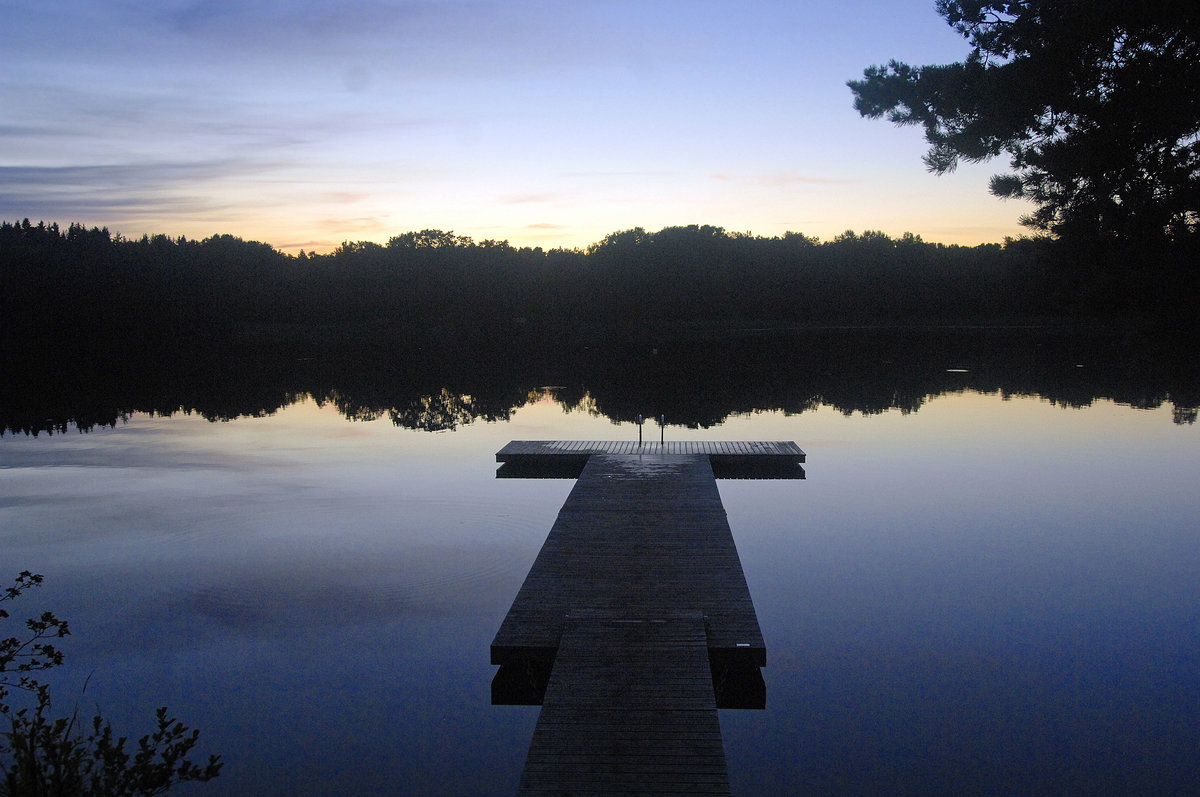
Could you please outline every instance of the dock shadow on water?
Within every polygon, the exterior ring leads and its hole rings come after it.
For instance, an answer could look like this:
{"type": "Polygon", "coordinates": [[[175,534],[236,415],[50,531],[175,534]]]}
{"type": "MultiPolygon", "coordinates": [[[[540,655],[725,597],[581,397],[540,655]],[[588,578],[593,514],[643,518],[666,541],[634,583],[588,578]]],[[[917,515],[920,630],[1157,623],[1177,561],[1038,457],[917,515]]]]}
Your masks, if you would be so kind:
{"type": "Polygon", "coordinates": [[[656,443],[557,441],[513,441],[497,454],[498,461],[528,476],[575,476],[576,482],[491,645],[491,663],[500,667],[491,686],[494,705],[538,704],[542,706],[520,782],[520,794],[679,792],[729,794],[730,788],[717,708],[765,708],[765,685],[759,669],[766,665],[766,649],[715,479],[715,462],[730,474],[749,467],[765,479],[773,468],[778,478],[802,478],[805,453],[791,442],[656,443]]]}

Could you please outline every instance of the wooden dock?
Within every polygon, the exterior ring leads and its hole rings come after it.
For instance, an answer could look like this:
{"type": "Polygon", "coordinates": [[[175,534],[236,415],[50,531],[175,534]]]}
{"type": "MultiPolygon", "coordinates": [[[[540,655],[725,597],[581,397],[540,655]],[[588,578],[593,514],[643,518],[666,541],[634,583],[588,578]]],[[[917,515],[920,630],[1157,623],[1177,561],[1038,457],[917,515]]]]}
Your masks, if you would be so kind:
{"type": "Polygon", "coordinates": [[[561,643],[523,771],[520,793],[641,793],[674,790],[694,794],[729,794],[729,787],[724,751],[711,682],[703,618],[698,611],[642,621],[582,613],[565,620],[561,643]]]}
{"type": "Polygon", "coordinates": [[[670,442],[602,441],[512,441],[496,454],[497,462],[504,463],[497,473],[499,478],[578,478],[589,457],[598,453],[618,455],[701,455],[707,457],[716,478],[804,479],[805,453],[794,442],[756,441],[674,441],[670,442]]]}
{"type": "Polygon", "coordinates": [[[720,466],[737,472],[765,465],[788,478],[802,478],[803,452],[793,443],[630,443],[559,441],[514,441],[497,454],[497,460],[531,475],[566,475],[578,468],[577,480],[491,646],[491,662],[501,666],[493,683],[493,703],[539,703],[543,705],[521,782],[520,793],[729,793],[717,707],[764,707],[766,694],[759,669],[767,663],[765,646],[713,473],[720,466]]]}

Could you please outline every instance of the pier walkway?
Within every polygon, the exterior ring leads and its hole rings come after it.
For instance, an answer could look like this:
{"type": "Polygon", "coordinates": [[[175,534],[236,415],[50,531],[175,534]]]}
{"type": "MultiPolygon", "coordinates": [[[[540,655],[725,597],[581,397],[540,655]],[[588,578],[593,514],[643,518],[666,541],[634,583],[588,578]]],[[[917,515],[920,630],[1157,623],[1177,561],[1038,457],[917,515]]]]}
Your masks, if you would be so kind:
{"type": "Polygon", "coordinates": [[[501,476],[577,476],[577,480],[491,646],[491,662],[501,666],[493,683],[493,703],[539,703],[543,706],[522,777],[520,793],[729,793],[717,707],[763,707],[766,692],[758,669],[766,664],[765,646],[715,480],[717,470],[736,478],[803,478],[803,452],[793,443],[629,443],[558,441],[514,441],[497,454],[501,476]]]}

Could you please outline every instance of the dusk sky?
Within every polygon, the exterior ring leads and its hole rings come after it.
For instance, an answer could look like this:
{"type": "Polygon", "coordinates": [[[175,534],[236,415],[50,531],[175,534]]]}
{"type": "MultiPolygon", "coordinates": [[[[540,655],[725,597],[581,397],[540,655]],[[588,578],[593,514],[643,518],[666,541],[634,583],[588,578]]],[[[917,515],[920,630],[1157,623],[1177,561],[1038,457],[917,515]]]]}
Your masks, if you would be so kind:
{"type": "Polygon", "coordinates": [[[432,228],[520,245],[582,247],[618,230],[704,223],[771,237],[791,230],[827,239],[847,229],[919,234],[928,241],[973,244],[1021,234],[1017,218],[1031,207],[988,195],[987,177],[1006,168],[1004,161],[965,166],[942,178],[925,171],[921,130],[858,117],[845,81],[860,77],[864,67],[894,58],[920,64],[961,60],[968,46],[935,12],[933,0],[844,0],[840,2],[676,2],[672,0],[455,0],[350,2],[190,0],[3,3],[0,30],[0,218],[106,226],[129,237],[159,232],[196,238],[225,232],[285,249],[327,251],[344,241],[385,241],[400,232],[432,228]]]}

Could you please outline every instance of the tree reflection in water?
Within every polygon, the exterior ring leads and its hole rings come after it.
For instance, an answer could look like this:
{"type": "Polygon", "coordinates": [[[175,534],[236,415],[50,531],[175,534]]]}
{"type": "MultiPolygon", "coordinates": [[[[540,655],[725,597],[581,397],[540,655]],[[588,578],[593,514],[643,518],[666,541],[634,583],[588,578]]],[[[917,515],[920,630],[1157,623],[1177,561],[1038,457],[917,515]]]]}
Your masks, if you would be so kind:
{"type": "Polygon", "coordinates": [[[797,414],[827,405],[845,413],[916,412],[932,397],[962,391],[1039,396],[1059,405],[1081,407],[1103,398],[1135,408],[1154,408],[1170,402],[1176,424],[1195,424],[1200,404],[1200,370],[1188,347],[1165,339],[1010,330],[858,330],[798,330],[787,334],[606,348],[462,344],[437,352],[376,345],[312,351],[264,347],[221,351],[218,356],[193,352],[94,354],[64,362],[45,353],[30,352],[12,369],[23,376],[0,384],[0,432],[31,435],[115,426],[137,412],[160,416],[192,412],[212,421],[267,415],[305,398],[334,406],[349,420],[374,420],[386,415],[399,427],[426,431],[452,430],[473,422],[505,420],[531,401],[552,400],[564,408],[627,423],[648,412],[676,425],[707,429],[732,415],[771,410],[797,414]]]}

